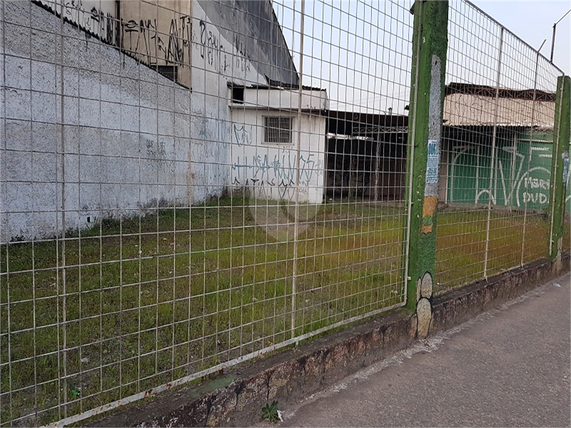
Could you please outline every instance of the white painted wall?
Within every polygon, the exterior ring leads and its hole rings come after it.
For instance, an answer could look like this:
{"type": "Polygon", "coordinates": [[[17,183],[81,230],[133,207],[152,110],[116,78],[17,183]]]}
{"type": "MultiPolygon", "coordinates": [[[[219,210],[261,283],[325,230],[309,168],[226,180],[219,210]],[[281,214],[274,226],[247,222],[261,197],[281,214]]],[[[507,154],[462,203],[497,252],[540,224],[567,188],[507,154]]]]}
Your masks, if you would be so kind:
{"type": "Polygon", "coordinates": [[[244,104],[232,104],[232,184],[234,189],[248,189],[259,199],[274,199],[294,201],[297,183],[299,186],[299,202],[319,203],[323,202],[325,161],[326,119],[320,113],[327,105],[327,97],[325,91],[305,91],[302,97],[307,107],[314,108],[313,112],[305,111],[298,115],[297,111],[289,107],[299,94],[296,90],[245,89],[244,104]],[[264,142],[264,125],[266,116],[287,116],[293,118],[292,131],[292,144],[270,144],[264,142]],[[297,171],[299,157],[299,183],[297,171]],[[282,102],[284,107],[278,109],[282,102]],[[298,137],[300,142],[298,152],[298,137]]]}
{"type": "Polygon", "coordinates": [[[202,201],[213,195],[218,195],[231,186],[231,163],[232,121],[228,101],[228,81],[244,84],[258,84],[266,82],[264,76],[260,75],[250,63],[218,30],[210,21],[197,1],[193,3],[194,22],[193,26],[194,38],[197,42],[193,44],[192,69],[191,134],[193,142],[189,158],[193,163],[191,179],[192,197],[193,202],[202,201]],[[204,158],[209,159],[205,162],[199,161],[204,158]]]}

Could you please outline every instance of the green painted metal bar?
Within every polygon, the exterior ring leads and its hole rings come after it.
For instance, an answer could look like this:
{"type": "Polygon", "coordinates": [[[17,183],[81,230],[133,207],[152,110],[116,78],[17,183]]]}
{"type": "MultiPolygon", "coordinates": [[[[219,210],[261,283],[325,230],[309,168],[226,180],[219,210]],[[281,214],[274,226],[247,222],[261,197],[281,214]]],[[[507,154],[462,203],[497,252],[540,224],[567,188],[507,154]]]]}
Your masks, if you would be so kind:
{"type": "Polygon", "coordinates": [[[417,0],[413,6],[414,20],[412,73],[407,154],[407,216],[408,222],[405,240],[405,267],[407,287],[407,307],[417,310],[418,324],[418,335],[423,336],[428,327],[422,323],[430,324],[431,314],[432,285],[435,268],[436,238],[436,212],[442,127],[442,115],[445,87],[445,70],[447,45],[448,1],[417,0]],[[426,315],[427,311],[430,316],[427,322],[426,315]]]}
{"type": "Polygon", "coordinates": [[[567,175],[569,174],[570,128],[571,118],[570,114],[571,94],[571,78],[568,76],[562,76],[558,78],[557,87],[555,113],[554,133],[550,187],[550,196],[549,217],[550,223],[549,246],[549,256],[552,260],[561,259],[565,205],[567,175]]]}

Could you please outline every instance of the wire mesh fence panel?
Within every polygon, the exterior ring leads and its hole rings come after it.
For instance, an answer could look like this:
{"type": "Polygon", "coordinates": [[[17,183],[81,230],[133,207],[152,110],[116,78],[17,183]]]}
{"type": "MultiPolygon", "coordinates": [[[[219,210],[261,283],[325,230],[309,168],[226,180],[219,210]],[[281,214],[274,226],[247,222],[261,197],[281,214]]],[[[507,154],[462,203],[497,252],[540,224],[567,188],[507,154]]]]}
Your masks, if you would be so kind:
{"type": "Polygon", "coordinates": [[[305,86],[327,88],[329,109],[326,118],[323,186],[325,203],[316,208],[300,206],[301,232],[298,236],[298,257],[295,268],[295,334],[301,334],[402,303],[405,299],[402,284],[402,239],[406,129],[405,110],[409,89],[411,18],[407,9],[397,3],[388,2],[375,4],[364,2],[329,4],[325,2],[306,2],[304,11],[297,9],[289,2],[280,3],[276,10],[295,61],[299,61],[299,69],[305,86]]]}
{"type": "Polygon", "coordinates": [[[437,235],[437,279],[440,292],[547,256],[549,191],[557,77],[563,73],[537,52],[470,3],[452,2],[450,6],[449,37],[444,116],[444,153],[441,168],[441,199],[446,203],[439,215],[439,231],[437,235]]]}
{"type": "Polygon", "coordinates": [[[0,425],[38,425],[62,421],[69,424],[99,412],[200,377],[311,336],[404,304],[403,243],[407,113],[410,79],[412,16],[401,2],[248,2],[98,1],[71,2],[41,0],[0,3],[2,39],[2,118],[0,266],[0,425]]]}
{"type": "MultiPolygon", "coordinates": [[[[32,0],[0,1],[2,89],[0,184],[0,426],[68,424],[235,365],[324,332],[405,304],[409,220],[405,210],[409,97],[412,62],[412,15],[407,4],[396,1],[191,1],[32,0]]],[[[437,293],[546,256],[556,81],[561,72],[549,61],[468,2],[451,2],[437,229],[437,293]]],[[[564,250],[569,252],[569,227],[565,228],[564,250]]]]}

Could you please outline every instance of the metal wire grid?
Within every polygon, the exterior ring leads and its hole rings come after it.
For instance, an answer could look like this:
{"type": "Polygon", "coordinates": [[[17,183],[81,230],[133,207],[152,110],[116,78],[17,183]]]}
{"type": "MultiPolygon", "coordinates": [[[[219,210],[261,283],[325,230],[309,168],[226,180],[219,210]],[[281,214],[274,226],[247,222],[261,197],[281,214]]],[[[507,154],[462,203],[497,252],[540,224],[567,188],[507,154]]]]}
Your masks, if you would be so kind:
{"type": "Polygon", "coordinates": [[[532,48],[468,2],[452,2],[450,6],[449,37],[444,116],[444,135],[443,176],[440,199],[446,201],[446,208],[439,211],[439,231],[437,241],[437,278],[439,292],[546,256],[548,239],[547,213],[554,117],[556,81],[562,72],[532,48]]]}
{"type": "MultiPolygon", "coordinates": [[[[300,62],[299,70],[311,86],[328,88],[331,110],[329,121],[338,120],[328,130],[326,178],[327,200],[332,209],[322,221],[315,220],[318,229],[333,227],[342,218],[340,228],[354,231],[351,241],[346,243],[336,237],[328,244],[312,237],[298,239],[302,245],[300,254],[307,254],[309,248],[324,247],[316,254],[322,258],[329,253],[328,246],[340,248],[333,261],[335,268],[310,270],[310,275],[299,275],[296,305],[304,331],[327,324],[332,316],[334,321],[357,315],[364,307],[369,311],[378,310],[378,300],[403,302],[400,259],[401,255],[399,228],[403,220],[402,201],[404,194],[404,142],[401,130],[391,128],[390,108],[404,112],[409,87],[407,70],[410,62],[407,46],[410,39],[410,20],[407,10],[395,3],[373,4],[358,2],[343,5],[324,2],[306,2],[305,18],[291,3],[285,2],[276,7],[280,22],[292,22],[293,28],[283,25],[286,38],[292,47],[294,59],[300,62]],[[337,112],[352,113],[351,128],[340,120],[337,112]],[[387,81],[381,67],[399,78],[387,81]],[[385,164],[381,165],[378,159],[380,150],[384,150],[385,164]],[[329,297],[324,299],[316,293],[323,287],[329,297]],[[379,199],[387,200],[383,205],[379,199]]],[[[319,259],[302,257],[303,266],[319,263],[319,259]]]]}
{"type": "MultiPolygon", "coordinates": [[[[304,89],[295,83],[271,89],[241,39],[248,39],[229,23],[213,22],[202,3],[193,2],[190,10],[173,10],[148,2],[125,2],[124,21],[104,13],[103,1],[91,11],[44,2],[2,2],[3,91],[2,214],[3,240],[0,259],[0,425],[43,424],[60,420],[71,422],[144,396],[150,388],[156,392],[403,303],[402,250],[405,132],[404,110],[409,90],[411,15],[400,3],[350,2],[350,10],[328,2],[273,3],[304,89]],[[292,117],[292,144],[272,147],[261,140],[267,117],[292,117]],[[295,93],[313,106],[321,102],[326,88],[331,111],[326,115],[295,101],[295,93]],[[161,23],[166,15],[168,24],[175,16],[177,36],[161,23]],[[49,5],[59,16],[41,8],[49,5]]],[[[268,69],[287,77],[284,65],[270,63],[268,69]]]]}

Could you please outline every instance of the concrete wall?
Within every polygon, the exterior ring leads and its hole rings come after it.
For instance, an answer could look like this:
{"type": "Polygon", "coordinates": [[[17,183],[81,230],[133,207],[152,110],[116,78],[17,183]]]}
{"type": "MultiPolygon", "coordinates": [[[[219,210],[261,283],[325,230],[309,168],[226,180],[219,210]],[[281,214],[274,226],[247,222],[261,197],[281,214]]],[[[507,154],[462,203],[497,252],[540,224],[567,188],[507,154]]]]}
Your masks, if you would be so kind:
{"type": "MultiPolygon", "coordinates": [[[[154,71],[118,49],[95,38],[35,3],[23,2],[4,2],[5,13],[3,27],[6,37],[1,50],[6,79],[2,94],[5,100],[2,121],[6,137],[2,147],[0,241],[46,237],[59,233],[63,230],[89,227],[102,218],[141,214],[159,206],[193,204],[222,193],[231,184],[231,123],[227,84],[229,80],[256,83],[264,83],[266,79],[251,67],[235,68],[235,75],[222,73],[204,55],[200,43],[193,46],[193,92],[154,71]]],[[[231,46],[216,30],[200,7],[195,5],[196,21],[204,22],[212,36],[231,46]]]]}
{"type": "MultiPolygon", "coordinates": [[[[228,84],[257,85],[266,84],[269,78],[292,84],[297,82],[297,76],[282,36],[275,46],[264,42],[255,50],[257,37],[280,28],[270,6],[258,5],[259,19],[251,13],[252,5],[240,3],[230,8],[202,2],[166,1],[151,2],[79,1],[75,3],[42,0],[34,2],[5,2],[5,41],[2,52],[6,81],[2,93],[6,103],[1,122],[6,131],[2,149],[0,241],[49,237],[69,229],[90,227],[102,218],[138,215],[160,206],[188,206],[222,194],[233,185],[236,170],[235,148],[242,149],[234,139],[236,129],[228,103],[228,84]],[[154,67],[162,64],[179,66],[176,82],[158,73],[154,67]],[[236,22],[266,22],[261,28],[251,27],[243,36],[229,30],[243,27],[236,22]],[[276,68],[264,62],[276,57],[276,68]]],[[[318,173],[322,160],[323,145],[314,151],[316,142],[324,139],[325,126],[322,118],[307,120],[308,145],[302,155],[306,164],[306,184],[308,198],[321,201],[318,173]]],[[[272,158],[284,151],[264,149],[249,151],[246,156],[250,159],[263,151],[272,158]]],[[[318,92],[313,95],[321,108],[326,107],[318,92]]],[[[294,94],[288,102],[298,104],[294,94]]]]}
{"type": "MultiPolygon", "coordinates": [[[[44,237],[59,233],[64,229],[88,227],[100,218],[135,214],[163,204],[187,204],[192,201],[191,165],[189,161],[191,151],[191,109],[190,94],[187,90],[96,39],[84,35],[70,24],[62,24],[59,18],[38,6],[27,2],[4,2],[5,40],[2,53],[5,58],[5,138],[2,149],[2,192],[1,239],[44,237]]],[[[201,161],[206,162],[208,154],[203,154],[201,161]]]]}

